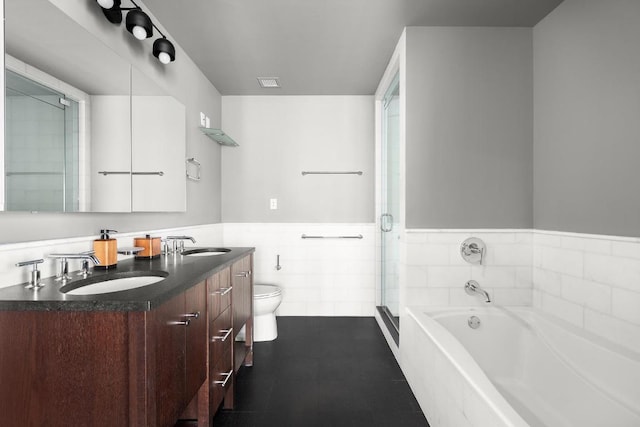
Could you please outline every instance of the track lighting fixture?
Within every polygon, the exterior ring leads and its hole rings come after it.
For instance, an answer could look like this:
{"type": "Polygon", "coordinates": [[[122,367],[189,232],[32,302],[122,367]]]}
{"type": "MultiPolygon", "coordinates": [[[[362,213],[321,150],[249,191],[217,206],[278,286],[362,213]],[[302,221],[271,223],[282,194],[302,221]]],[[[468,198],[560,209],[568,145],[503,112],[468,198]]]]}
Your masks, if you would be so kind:
{"type": "Polygon", "coordinates": [[[175,49],[172,43],[164,37],[155,40],[153,46],[153,54],[162,64],[167,64],[175,60],[175,49]]]}
{"type": "Polygon", "coordinates": [[[139,40],[143,40],[152,36],[153,34],[153,25],[151,20],[148,15],[139,9],[133,9],[127,13],[126,20],[126,28],[133,36],[139,40]]]}
{"type": "Polygon", "coordinates": [[[119,25],[122,21],[122,11],[128,11],[125,23],[126,29],[137,39],[142,41],[153,36],[153,31],[154,27],[162,37],[155,40],[153,46],[153,54],[162,64],[167,64],[175,60],[175,47],[158,28],[152,21],[150,17],[132,0],[129,1],[136,7],[131,7],[125,8],[121,7],[121,0],[96,0],[100,6],[106,18],[111,22],[119,25]]]}

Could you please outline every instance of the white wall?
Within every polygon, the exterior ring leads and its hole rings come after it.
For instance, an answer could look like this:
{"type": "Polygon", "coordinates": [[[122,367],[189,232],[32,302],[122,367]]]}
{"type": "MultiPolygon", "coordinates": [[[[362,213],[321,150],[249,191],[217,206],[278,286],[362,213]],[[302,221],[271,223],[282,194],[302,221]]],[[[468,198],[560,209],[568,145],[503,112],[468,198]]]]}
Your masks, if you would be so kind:
{"type": "Polygon", "coordinates": [[[236,148],[224,148],[222,158],[223,190],[222,201],[223,208],[222,217],[224,222],[321,222],[358,223],[374,221],[374,112],[373,97],[367,96],[224,96],[222,103],[222,125],[224,130],[241,145],[236,148]],[[302,176],[301,171],[362,171],[364,175],[314,175],[302,176]],[[278,198],[278,210],[269,210],[270,198],[278,198]]]}
{"type": "Polygon", "coordinates": [[[222,125],[225,132],[240,143],[236,148],[224,147],[222,156],[224,241],[228,246],[247,245],[256,247],[255,261],[255,283],[273,283],[283,288],[283,300],[277,315],[333,315],[372,316],[375,304],[374,160],[374,111],[373,96],[224,96],[222,102],[222,125]],[[362,171],[364,175],[301,175],[302,171],[362,171]],[[325,236],[352,236],[363,235],[363,239],[301,239],[302,234],[325,236]],[[270,210],[270,198],[278,199],[278,210],[270,210]],[[281,271],[275,268],[277,255],[280,255],[281,271]]]}
{"type": "Polygon", "coordinates": [[[374,224],[300,223],[223,223],[224,243],[228,246],[256,246],[254,258],[254,281],[258,284],[276,284],[283,290],[283,300],[276,315],[289,316],[373,316],[375,307],[375,228],[374,224]],[[362,236],[362,239],[301,239],[302,234],[333,236],[362,236]],[[280,258],[280,271],[276,268],[278,254],[280,258]]]}

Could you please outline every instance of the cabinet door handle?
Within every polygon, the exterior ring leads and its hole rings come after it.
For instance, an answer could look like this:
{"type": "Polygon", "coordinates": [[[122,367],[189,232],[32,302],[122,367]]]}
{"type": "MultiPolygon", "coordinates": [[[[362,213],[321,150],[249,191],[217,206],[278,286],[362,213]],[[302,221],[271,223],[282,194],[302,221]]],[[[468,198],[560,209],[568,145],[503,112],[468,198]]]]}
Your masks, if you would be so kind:
{"type": "Polygon", "coordinates": [[[222,288],[219,290],[214,291],[213,294],[217,294],[218,295],[223,296],[229,293],[232,289],[232,287],[228,287],[226,288],[222,288]]]}
{"type": "Polygon", "coordinates": [[[167,322],[167,325],[176,325],[185,326],[189,326],[190,322],[190,319],[185,319],[187,320],[177,321],[171,321],[167,322]]]}
{"type": "Polygon", "coordinates": [[[196,312],[192,313],[188,313],[184,315],[185,318],[189,318],[198,319],[200,315],[200,312],[196,312]]]}
{"type": "Polygon", "coordinates": [[[245,271],[241,272],[237,274],[235,274],[235,277],[244,277],[244,278],[248,277],[250,273],[248,271],[245,271]]]}
{"type": "Polygon", "coordinates": [[[219,375],[225,375],[225,379],[223,381],[217,380],[213,381],[214,384],[219,384],[224,388],[231,377],[233,373],[233,367],[229,372],[222,374],[219,375]]]}
{"type": "Polygon", "coordinates": [[[222,336],[216,336],[212,337],[212,341],[219,341],[223,342],[226,341],[226,340],[233,331],[233,328],[231,328],[227,330],[220,330],[220,332],[224,332],[225,334],[222,336]]]}

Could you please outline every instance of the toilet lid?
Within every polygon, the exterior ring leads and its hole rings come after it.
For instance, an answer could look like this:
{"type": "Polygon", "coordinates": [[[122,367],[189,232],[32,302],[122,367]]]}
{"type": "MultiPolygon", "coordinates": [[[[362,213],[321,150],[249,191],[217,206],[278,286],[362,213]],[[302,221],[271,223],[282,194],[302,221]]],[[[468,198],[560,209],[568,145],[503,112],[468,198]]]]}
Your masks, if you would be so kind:
{"type": "Polygon", "coordinates": [[[258,299],[262,298],[266,298],[279,295],[281,294],[281,290],[278,286],[272,285],[254,285],[254,298],[258,299]]]}

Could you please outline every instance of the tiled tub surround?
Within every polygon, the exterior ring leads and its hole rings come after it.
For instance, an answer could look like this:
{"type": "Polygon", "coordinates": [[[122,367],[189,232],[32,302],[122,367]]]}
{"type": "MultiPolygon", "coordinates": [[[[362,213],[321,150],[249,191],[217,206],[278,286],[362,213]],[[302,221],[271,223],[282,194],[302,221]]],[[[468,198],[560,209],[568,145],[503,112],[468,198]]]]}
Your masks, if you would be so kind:
{"type": "Polygon", "coordinates": [[[532,301],[532,274],[531,270],[532,250],[532,230],[424,230],[412,229],[405,232],[404,243],[401,247],[401,280],[405,285],[401,287],[403,305],[452,306],[485,305],[484,301],[478,297],[469,296],[464,290],[465,283],[472,279],[477,281],[490,295],[494,304],[530,306],[532,301]],[[460,246],[465,239],[472,236],[480,238],[485,242],[487,250],[482,265],[470,264],[463,260],[460,253],[460,246]]]}
{"type": "Polygon", "coordinates": [[[376,252],[375,236],[376,228],[373,224],[281,223],[224,223],[224,245],[235,246],[245,242],[251,242],[251,246],[256,248],[254,263],[254,283],[259,284],[275,284],[283,289],[283,301],[275,314],[281,316],[373,316],[375,307],[375,270],[376,252]],[[362,239],[301,239],[302,234],[309,236],[355,236],[362,235],[362,239]],[[278,255],[280,255],[280,270],[276,269],[278,255]]]}
{"type": "Polygon", "coordinates": [[[540,231],[533,231],[533,306],[616,343],[640,353],[640,278],[640,238],[632,238],[540,231]]]}
{"type": "Polygon", "coordinates": [[[621,349],[563,321],[530,308],[489,306],[472,308],[435,308],[409,307],[402,338],[410,341],[410,346],[401,346],[402,367],[432,427],[569,426],[637,426],[640,422],[639,395],[640,355],[621,349]],[[470,316],[476,316],[481,324],[475,330],[466,324],[470,316]]]}

